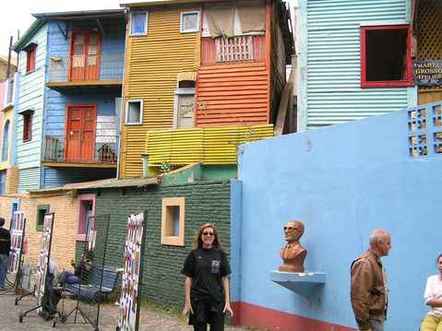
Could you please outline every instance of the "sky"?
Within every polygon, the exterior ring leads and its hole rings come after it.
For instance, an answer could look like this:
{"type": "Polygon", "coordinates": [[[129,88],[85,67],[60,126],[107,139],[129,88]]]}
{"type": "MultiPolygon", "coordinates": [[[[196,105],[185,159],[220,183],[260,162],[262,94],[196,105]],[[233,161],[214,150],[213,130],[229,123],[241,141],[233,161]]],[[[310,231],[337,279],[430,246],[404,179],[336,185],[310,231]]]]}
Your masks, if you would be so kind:
{"type": "MultiPolygon", "coordinates": [[[[51,12],[98,9],[110,9],[119,8],[119,0],[9,0],[6,6],[3,7],[4,9],[0,11],[0,55],[6,56],[8,52],[9,41],[11,34],[14,38],[16,42],[18,31],[22,35],[31,24],[32,24],[33,20],[31,13],[51,12]]],[[[289,0],[293,6],[296,0],[289,0]]]]}

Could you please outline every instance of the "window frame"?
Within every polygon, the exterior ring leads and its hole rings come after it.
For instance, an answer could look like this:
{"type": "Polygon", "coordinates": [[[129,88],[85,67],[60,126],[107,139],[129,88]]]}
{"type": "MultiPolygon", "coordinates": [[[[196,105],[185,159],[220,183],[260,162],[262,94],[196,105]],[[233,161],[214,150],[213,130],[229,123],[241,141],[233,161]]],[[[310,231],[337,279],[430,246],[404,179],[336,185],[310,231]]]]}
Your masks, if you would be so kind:
{"type": "Polygon", "coordinates": [[[8,161],[9,159],[9,143],[10,127],[11,123],[10,119],[7,119],[4,124],[3,127],[3,133],[1,151],[1,161],[4,162],[8,161]]]}
{"type": "Polygon", "coordinates": [[[23,118],[23,133],[22,137],[23,139],[23,143],[26,143],[32,141],[32,132],[33,116],[33,112],[31,111],[26,111],[21,114],[23,118]]]}
{"type": "Polygon", "coordinates": [[[146,36],[148,33],[149,15],[149,11],[145,10],[138,10],[130,12],[129,27],[129,36],[146,36]],[[133,15],[137,13],[144,13],[145,15],[145,26],[144,24],[145,31],[141,33],[135,33],[132,31],[133,15]]]}
{"type": "Polygon", "coordinates": [[[374,25],[360,26],[360,60],[361,88],[381,88],[410,87],[414,86],[412,56],[412,36],[410,24],[396,24],[394,25],[374,25]],[[407,30],[406,60],[405,73],[405,79],[399,80],[373,81],[367,81],[367,53],[366,55],[367,47],[367,31],[376,31],[377,30],[407,30]]]}
{"type": "Polygon", "coordinates": [[[201,12],[198,10],[194,10],[196,11],[189,11],[181,12],[180,15],[180,33],[193,33],[200,32],[201,30],[201,12]],[[196,28],[191,30],[184,30],[183,23],[184,22],[183,19],[184,15],[188,15],[191,14],[197,14],[197,17],[196,28]]]}
{"type": "Polygon", "coordinates": [[[26,54],[26,74],[28,74],[34,72],[36,67],[36,53],[38,45],[36,44],[32,44],[25,50],[26,54]]]}
{"type": "Polygon", "coordinates": [[[185,197],[170,197],[168,198],[163,198],[162,201],[161,227],[161,245],[180,246],[185,246],[184,233],[185,235],[185,197]],[[178,236],[168,236],[166,232],[167,227],[170,220],[167,219],[167,207],[179,207],[180,214],[179,221],[179,231],[178,236]]]}
{"type": "Polygon", "coordinates": [[[144,100],[142,99],[129,99],[131,100],[127,100],[126,104],[125,113],[125,125],[131,126],[132,125],[142,125],[143,123],[144,104],[144,100]],[[129,108],[129,104],[132,103],[136,103],[134,102],[139,102],[140,104],[140,121],[138,122],[130,123],[128,122],[129,108]]]}
{"type": "Polygon", "coordinates": [[[41,210],[45,210],[46,211],[44,215],[49,214],[50,210],[50,205],[48,204],[43,204],[41,205],[37,205],[36,220],[36,231],[38,232],[42,232],[43,230],[44,223],[44,216],[42,220],[43,222],[42,224],[39,224],[39,215],[41,210]]]}
{"type": "Polygon", "coordinates": [[[181,88],[177,87],[175,91],[174,106],[173,127],[175,129],[179,129],[178,126],[179,101],[181,96],[186,96],[193,95],[194,97],[194,108],[193,113],[194,119],[193,128],[197,127],[196,126],[196,87],[194,88],[181,88]]]}

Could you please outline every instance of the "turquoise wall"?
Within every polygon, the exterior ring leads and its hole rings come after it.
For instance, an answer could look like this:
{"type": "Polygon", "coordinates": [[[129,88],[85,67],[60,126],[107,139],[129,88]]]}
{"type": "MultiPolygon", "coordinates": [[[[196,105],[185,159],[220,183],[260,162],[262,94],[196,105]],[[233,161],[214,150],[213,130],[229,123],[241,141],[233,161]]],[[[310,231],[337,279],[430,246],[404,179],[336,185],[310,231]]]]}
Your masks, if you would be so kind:
{"type": "MultiPolygon", "coordinates": [[[[442,127],[433,126],[437,107],[427,107],[426,112],[427,130],[409,132],[409,113],[405,111],[262,141],[240,146],[239,173],[242,184],[242,208],[240,233],[235,236],[240,239],[241,262],[239,271],[241,284],[240,301],[263,308],[324,322],[333,323],[349,328],[356,327],[350,303],[350,266],[353,259],[367,249],[369,235],[374,228],[384,228],[392,234],[392,249],[389,256],[383,259],[389,281],[389,312],[385,330],[416,331],[427,309],[423,301],[423,293],[427,276],[436,273],[435,258],[442,251],[441,232],[442,196],[438,190],[442,183],[442,154],[435,153],[433,133],[442,131],[442,127]],[[304,220],[305,232],[301,242],[308,251],[305,266],[307,271],[319,271],[327,273],[327,281],[322,290],[307,299],[272,282],[269,273],[280,265],[279,250],[284,244],[282,226],[292,218],[304,220]],[[426,136],[429,155],[415,158],[410,156],[409,137],[415,134],[426,136]]],[[[292,330],[305,331],[302,327],[294,325],[292,330]]]]}

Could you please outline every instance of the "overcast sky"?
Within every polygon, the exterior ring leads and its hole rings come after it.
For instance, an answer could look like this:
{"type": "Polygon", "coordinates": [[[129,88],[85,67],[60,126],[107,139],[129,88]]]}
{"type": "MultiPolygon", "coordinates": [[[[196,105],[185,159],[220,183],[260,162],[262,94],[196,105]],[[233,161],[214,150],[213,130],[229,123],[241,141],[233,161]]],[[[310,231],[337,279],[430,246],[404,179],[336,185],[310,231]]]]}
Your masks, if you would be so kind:
{"type": "MultiPolygon", "coordinates": [[[[22,35],[34,20],[30,13],[67,11],[78,10],[103,9],[108,9],[119,8],[119,0],[9,0],[6,6],[3,6],[3,10],[0,11],[0,55],[7,55],[9,43],[9,38],[12,34],[14,37],[14,41],[16,41],[18,29],[22,35]]],[[[293,4],[294,4],[296,0],[288,0],[293,4]]]]}

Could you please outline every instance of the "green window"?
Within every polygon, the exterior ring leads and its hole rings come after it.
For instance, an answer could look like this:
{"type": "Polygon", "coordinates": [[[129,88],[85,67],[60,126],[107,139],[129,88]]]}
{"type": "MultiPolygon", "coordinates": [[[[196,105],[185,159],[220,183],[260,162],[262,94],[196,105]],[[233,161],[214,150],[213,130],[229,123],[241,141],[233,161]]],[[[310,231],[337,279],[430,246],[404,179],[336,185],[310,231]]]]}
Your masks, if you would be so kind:
{"type": "Polygon", "coordinates": [[[36,230],[40,232],[43,230],[44,220],[44,218],[45,214],[49,212],[49,205],[38,205],[37,208],[37,215],[36,230]]]}

